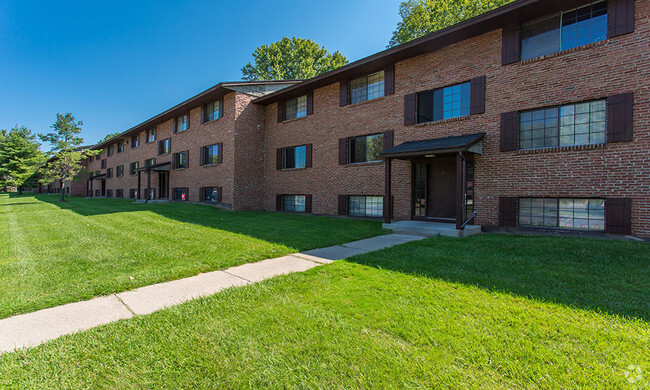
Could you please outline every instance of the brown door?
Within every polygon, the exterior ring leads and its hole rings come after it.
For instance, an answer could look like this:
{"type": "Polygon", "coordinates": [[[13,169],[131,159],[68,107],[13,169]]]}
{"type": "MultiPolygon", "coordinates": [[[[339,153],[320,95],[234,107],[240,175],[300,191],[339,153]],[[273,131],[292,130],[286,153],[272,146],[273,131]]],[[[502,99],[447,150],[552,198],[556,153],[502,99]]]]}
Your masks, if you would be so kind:
{"type": "Polygon", "coordinates": [[[456,164],[454,160],[446,161],[437,161],[428,165],[428,191],[427,214],[427,218],[455,219],[456,215],[455,207],[456,195],[455,187],[456,175],[456,164]]]}

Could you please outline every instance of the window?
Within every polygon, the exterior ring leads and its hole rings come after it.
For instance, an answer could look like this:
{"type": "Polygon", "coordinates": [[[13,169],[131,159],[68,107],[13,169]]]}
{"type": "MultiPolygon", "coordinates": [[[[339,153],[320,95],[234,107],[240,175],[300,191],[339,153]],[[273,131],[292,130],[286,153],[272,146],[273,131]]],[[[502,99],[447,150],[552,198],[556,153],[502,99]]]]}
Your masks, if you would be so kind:
{"type": "Polygon", "coordinates": [[[283,157],[282,165],[282,169],[287,169],[306,168],[306,146],[302,146],[284,148],[282,151],[282,159],[283,157]]]}
{"type": "Polygon", "coordinates": [[[189,128],[189,114],[187,114],[176,117],[174,121],[174,133],[179,133],[185,131],[189,128]]]}
{"type": "Polygon", "coordinates": [[[156,160],[155,158],[151,158],[146,160],[145,161],[145,167],[148,167],[156,164],[156,160]]]}
{"type": "Polygon", "coordinates": [[[107,149],[107,156],[112,156],[113,154],[113,145],[109,145],[107,149]]]}
{"type": "Polygon", "coordinates": [[[525,149],[575,145],[604,143],[606,139],[606,99],[593,101],[528,111],[520,113],[519,134],[519,149],[525,149]]]}
{"type": "Polygon", "coordinates": [[[106,169],[107,163],[106,159],[102,159],[104,160],[101,160],[101,169],[106,169]]]}
{"type": "Polygon", "coordinates": [[[306,195],[283,195],[283,210],[293,212],[305,212],[306,199],[306,195]]]}
{"type": "Polygon", "coordinates": [[[307,96],[303,95],[295,98],[288,99],[284,101],[284,120],[294,119],[307,116],[307,96]]]}
{"type": "Polygon", "coordinates": [[[121,189],[116,189],[116,198],[123,198],[123,190],[121,189]]]}
{"type": "Polygon", "coordinates": [[[524,24],[521,29],[521,56],[522,60],[534,58],[560,51],[604,40],[607,38],[607,1],[601,1],[576,9],[524,24]]]}
{"type": "Polygon", "coordinates": [[[154,128],[147,130],[145,134],[145,142],[148,143],[155,142],[157,129],[154,126],[154,128]]]}
{"type": "Polygon", "coordinates": [[[353,104],[377,98],[384,96],[384,71],[380,71],[369,75],[350,80],[350,102],[353,104]]]}
{"type": "Polygon", "coordinates": [[[183,201],[187,201],[188,199],[188,189],[186,188],[174,188],[173,192],[174,196],[174,200],[183,201]]]}
{"type": "Polygon", "coordinates": [[[421,123],[461,117],[470,115],[470,82],[463,83],[417,94],[417,122],[421,123]]]}
{"type": "Polygon", "coordinates": [[[203,189],[203,201],[206,202],[214,203],[218,203],[220,198],[219,189],[218,187],[206,187],[204,188],[203,189]]]}
{"type": "Polygon", "coordinates": [[[132,175],[132,176],[137,174],[137,170],[139,169],[139,162],[133,162],[131,163],[130,164],[130,175],[132,175]]]}
{"type": "Polygon", "coordinates": [[[209,122],[217,119],[221,117],[221,101],[218,100],[211,103],[205,105],[204,108],[204,116],[203,121],[205,122],[209,122]]]}
{"type": "Polygon", "coordinates": [[[362,136],[348,139],[348,163],[355,163],[372,162],[381,160],[379,154],[383,149],[383,134],[378,134],[374,135],[362,136]]]}
{"type": "Polygon", "coordinates": [[[135,148],[139,147],[139,135],[135,135],[131,137],[131,148],[135,148]]]}
{"type": "Polygon", "coordinates": [[[173,158],[173,165],[174,169],[183,169],[188,167],[188,151],[178,153],[174,153],[173,158]]]}
{"type": "Polygon", "coordinates": [[[113,168],[108,168],[106,173],[106,177],[108,178],[112,178],[113,176],[113,168]]]}
{"type": "Polygon", "coordinates": [[[124,175],[124,166],[122,165],[120,165],[116,167],[116,177],[123,177],[124,175]]]}
{"type": "Polygon", "coordinates": [[[379,217],[383,215],[383,196],[349,196],[349,204],[348,206],[349,214],[355,216],[360,216],[379,217]]]}
{"type": "Polygon", "coordinates": [[[526,226],[596,230],[604,230],[605,210],[605,203],[603,199],[541,198],[521,198],[519,201],[519,226],[526,226]]]}
{"type": "Polygon", "coordinates": [[[169,138],[159,141],[158,150],[158,155],[165,155],[170,153],[171,149],[171,140],[172,139],[169,138]]]}
{"type": "Polygon", "coordinates": [[[89,156],[89,162],[93,162],[94,158],[94,156],[89,156]]]}
{"type": "Polygon", "coordinates": [[[212,164],[216,164],[220,162],[219,155],[221,152],[220,144],[214,144],[216,145],[205,146],[203,149],[203,164],[206,165],[212,164]]]}
{"type": "Polygon", "coordinates": [[[112,198],[112,191],[111,189],[107,189],[106,192],[106,197],[108,198],[112,198]]]}
{"type": "Polygon", "coordinates": [[[130,189],[129,194],[129,198],[132,199],[137,199],[138,197],[138,193],[137,189],[130,189]]]}
{"type": "Polygon", "coordinates": [[[125,145],[124,141],[120,140],[116,145],[117,153],[120,153],[124,151],[124,147],[125,145]]]}

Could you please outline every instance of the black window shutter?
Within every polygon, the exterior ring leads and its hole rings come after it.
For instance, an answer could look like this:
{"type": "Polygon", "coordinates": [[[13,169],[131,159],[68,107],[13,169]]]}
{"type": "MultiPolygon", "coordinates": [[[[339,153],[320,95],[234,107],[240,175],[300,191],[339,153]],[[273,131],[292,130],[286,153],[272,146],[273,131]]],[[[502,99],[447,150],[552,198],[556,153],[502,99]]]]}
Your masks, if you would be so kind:
{"type": "Polygon", "coordinates": [[[276,197],[276,211],[282,211],[283,195],[277,194],[276,197]]]}
{"type": "Polygon", "coordinates": [[[172,158],[171,167],[172,169],[176,169],[178,168],[177,164],[179,159],[176,153],[174,153],[173,155],[172,153],[172,158]]]}
{"type": "Polygon", "coordinates": [[[219,118],[222,118],[224,114],[224,97],[222,96],[219,101],[219,118]]]}
{"type": "Polygon", "coordinates": [[[218,154],[217,163],[220,164],[223,162],[223,143],[218,143],[218,154]]]}
{"type": "Polygon", "coordinates": [[[348,211],[347,210],[348,200],[348,196],[346,195],[339,195],[338,198],[338,215],[347,215],[348,211]]]}
{"type": "Polygon", "coordinates": [[[383,133],[383,149],[384,151],[390,149],[394,146],[394,131],[387,131],[383,133]]]}
{"type": "Polygon", "coordinates": [[[404,125],[408,126],[409,125],[414,125],[416,122],[416,103],[417,97],[415,93],[404,96],[404,125]]]}
{"type": "Polygon", "coordinates": [[[627,94],[614,95],[607,98],[607,142],[613,142],[632,141],[633,137],[633,108],[634,98],[633,93],[625,93],[627,94]]]}
{"type": "Polygon", "coordinates": [[[282,101],[278,101],[277,104],[277,122],[279,123],[283,121],[283,106],[284,102],[282,101]]]}
{"type": "Polygon", "coordinates": [[[278,170],[282,170],[283,166],[283,150],[284,149],[278,148],[276,152],[276,169],[278,170]]]}
{"type": "Polygon", "coordinates": [[[311,213],[312,211],[312,195],[305,195],[305,213],[311,213]]]}
{"type": "Polygon", "coordinates": [[[394,89],[395,75],[394,64],[385,69],[384,72],[385,79],[384,82],[384,94],[385,96],[390,95],[394,93],[394,89]]]}
{"type": "Polygon", "coordinates": [[[201,107],[201,124],[205,123],[206,121],[206,106],[204,105],[202,106],[201,107]]]}
{"type": "Polygon", "coordinates": [[[310,91],[307,95],[307,99],[306,97],[307,103],[307,115],[312,115],[314,107],[312,106],[314,105],[313,98],[313,91],[310,91]]]}
{"type": "Polygon", "coordinates": [[[607,17],[608,19],[608,38],[610,38],[633,32],[634,28],[635,0],[609,0],[609,8],[607,17]]]}
{"type": "Polygon", "coordinates": [[[200,165],[203,166],[205,161],[205,147],[201,147],[200,150],[200,165]]]}
{"type": "Polygon", "coordinates": [[[506,65],[520,61],[520,25],[516,23],[503,28],[502,31],[502,65],[506,65]]]}
{"type": "Polygon", "coordinates": [[[340,106],[342,107],[347,105],[348,103],[348,80],[344,80],[340,82],[340,106]]]}
{"type": "Polygon", "coordinates": [[[189,150],[185,152],[186,154],[186,168],[190,167],[189,166],[189,150]]]}
{"type": "Polygon", "coordinates": [[[481,114],[485,112],[486,86],[486,76],[480,76],[482,77],[473,78],[470,82],[470,115],[481,114]]]}
{"type": "Polygon", "coordinates": [[[306,168],[311,168],[312,166],[312,154],[313,144],[307,144],[306,147],[306,157],[305,164],[306,168]]]}
{"type": "Polygon", "coordinates": [[[606,213],[606,232],[616,234],[632,234],[631,223],[632,202],[630,198],[607,198],[605,203],[606,213]]]}
{"type": "Polygon", "coordinates": [[[339,139],[339,165],[343,165],[347,164],[347,138],[343,138],[339,139]]]}
{"type": "Polygon", "coordinates": [[[508,227],[513,227],[517,225],[517,198],[511,197],[499,197],[499,226],[508,227]]]}
{"type": "Polygon", "coordinates": [[[216,187],[217,189],[217,203],[222,203],[222,187],[216,187]]]}
{"type": "Polygon", "coordinates": [[[519,121],[519,117],[518,112],[514,111],[516,112],[502,113],[501,116],[500,145],[500,149],[502,152],[509,151],[514,151],[518,149],[518,141],[519,121]]]}

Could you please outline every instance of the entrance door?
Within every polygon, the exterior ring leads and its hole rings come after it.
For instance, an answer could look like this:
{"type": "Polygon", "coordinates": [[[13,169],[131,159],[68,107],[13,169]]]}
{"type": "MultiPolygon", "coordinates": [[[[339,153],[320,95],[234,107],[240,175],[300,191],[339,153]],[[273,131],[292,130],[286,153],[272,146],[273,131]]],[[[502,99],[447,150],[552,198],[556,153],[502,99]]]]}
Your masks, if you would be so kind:
{"type": "Polygon", "coordinates": [[[429,164],[428,168],[427,187],[428,191],[427,214],[427,218],[452,219],[456,219],[456,164],[455,160],[447,160],[443,161],[437,161],[429,164]]]}
{"type": "Polygon", "coordinates": [[[160,196],[159,199],[168,199],[169,196],[168,191],[169,177],[169,173],[167,172],[159,172],[159,187],[158,191],[160,196]]]}
{"type": "Polygon", "coordinates": [[[105,197],[106,195],[106,180],[101,180],[101,197],[105,197]]]}

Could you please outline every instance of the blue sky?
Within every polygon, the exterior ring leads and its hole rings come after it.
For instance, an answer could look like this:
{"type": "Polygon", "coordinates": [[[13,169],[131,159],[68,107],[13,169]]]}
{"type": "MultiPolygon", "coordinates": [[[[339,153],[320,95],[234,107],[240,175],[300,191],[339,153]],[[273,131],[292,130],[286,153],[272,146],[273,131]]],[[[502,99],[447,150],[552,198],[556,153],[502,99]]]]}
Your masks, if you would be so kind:
{"type": "Polygon", "coordinates": [[[48,132],[58,113],[70,112],[84,122],[83,135],[86,144],[95,142],[108,133],[125,130],[220,82],[241,79],[241,67],[252,60],[251,54],[257,46],[293,36],[312,39],[331,51],[340,50],[351,62],[384,49],[398,21],[399,0],[323,1],[218,1],[196,0],[183,1],[151,0],[75,1],[0,0],[0,129],[8,129],[17,124],[26,126],[36,132],[48,132]]]}

